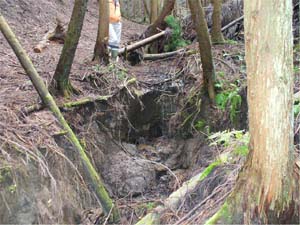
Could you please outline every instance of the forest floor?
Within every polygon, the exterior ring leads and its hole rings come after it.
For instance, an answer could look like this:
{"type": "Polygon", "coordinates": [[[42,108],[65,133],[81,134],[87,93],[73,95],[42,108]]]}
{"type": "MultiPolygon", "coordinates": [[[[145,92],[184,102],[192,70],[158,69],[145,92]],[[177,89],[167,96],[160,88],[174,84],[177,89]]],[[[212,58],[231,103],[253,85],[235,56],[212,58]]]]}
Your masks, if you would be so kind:
{"type": "MultiPolygon", "coordinates": [[[[164,91],[169,87],[175,87],[180,93],[181,103],[178,99],[177,110],[183,107],[182,99],[188,99],[194,87],[200,87],[202,83],[200,58],[198,54],[187,56],[182,55],[158,61],[142,61],[139,65],[132,66],[121,57],[118,63],[105,67],[91,61],[97,32],[98,18],[97,1],[90,1],[76,55],[71,72],[71,83],[80,90],[80,95],[73,95],[67,101],[74,101],[85,97],[106,96],[115,94],[117,90],[122,90],[126,88],[130,96],[132,92],[164,91]],[[128,81],[133,78],[137,79],[133,87],[129,87],[128,81]]],[[[41,102],[37,93],[4,37],[0,33],[0,148],[2,165],[16,165],[23,164],[28,167],[28,160],[32,158],[40,164],[40,173],[56,180],[60,180],[61,173],[50,166],[55,167],[44,158],[37,153],[46,149],[51,154],[55,154],[54,158],[66,158],[63,150],[57,144],[53,134],[61,132],[55,119],[47,109],[24,116],[24,108],[41,102]],[[18,152],[25,152],[25,159],[17,160],[18,154],[13,152],[14,148],[18,152]]],[[[49,84],[55,70],[62,48],[61,44],[52,42],[40,53],[34,53],[33,48],[43,37],[47,31],[55,27],[58,16],[66,25],[70,17],[72,6],[72,1],[64,1],[64,5],[58,0],[52,1],[42,0],[8,0],[0,2],[1,12],[9,23],[33,62],[46,84],[49,84]]],[[[155,172],[157,182],[141,195],[114,196],[117,201],[123,215],[122,222],[126,224],[133,224],[157,205],[161,204],[167,196],[180,187],[183,182],[202,171],[207,166],[222,152],[234,151],[245,140],[236,140],[234,133],[229,133],[228,140],[222,140],[212,146],[208,145],[217,139],[207,140],[207,133],[200,127],[200,133],[194,132],[195,136],[189,139],[190,146],[183,140],[183,149],[194,149],[194,154],[193,166],[185,165],[190,159],[183,162],[172,171],[171,175],[163,169],[161,173],[155,172]],[[224,142],[228,144],[224,148],[224,142]]],[[[220,166],[211,173],[208,178],[190,193],[176,210],[168,209],[161,218],[162,223],[200,223],[217,209],[217,205],[221,204],[232,188],[244,158],[243,154],[237,154],[235,159],[220,166]]],[[[213,47],[217,78],[220,92],[224,91],[222,86],[233,86],[232,91],[237,91],[245,101],[245,75],[244,47],[242,43],[228,43],[224,45],[213,47]]],[[[144,140],[138,139],[131,141],[136,147],[144,160],[154,161],[158,154],[153,152],[160,148],[166,148],[173,142],[173,148],[180,146],[181,140],[162,136],[144,140]]],[[[215,123],[211,123],[215,132],[233,128],[247,129],[245,117],[239,116],[239,123],[236,127],[230,120],[230,112],[211,106],[206,111],[206,119],[216,119],[215,123]],[[212,108],[218,112],[210,115],[212,108]]],[[[146,29],[146,25],[137,24],[124,19],[122,33],[122,44],[129,43],[135,36],[140,34],[146,29]]],[[[90,199],[90,204],[79,203],[77,209],[83,217],[79,219],[88,225],[88,220],[93,223],[93,219],[86,219],[91,214],[97,214],[94,210],[95,202],[90,199]]],[[[74,129],[79,133],[89,133],[84,126],[74,113],[66,113],[66,117],[74,129]]],[[[39,220],[45,222],[52,212],[38,201],[37,205],[41,206],[39,220]]],[[[10,201],[3,200],[7,209],[18,211],[16,206],[10,205],[10,201]]],[[[93,158],[95,152],[89,151],[92,160],[97,166],[97,157],[93,158]]],[[[175,161],[167,165],[176,164],[183,155],[178,154],[175,161]]],[[[188,48],[197,50],[197,43],[193,43],[188,48]]],[[[57,98],[58,104],[62,104],[67,99],[57,98]]],[[[47,221],[69,221],[52,218],[47,221]]],[[[61,170],[64,166],[59,165],[57,170],[61,170]]],[[[67,213],[62,206],[63,215],[67,213]]],[[[243,113],[248,110],[246,105],[244,109],[243,113]]],[[[297,84],[299,81],[299,74],[297,74],[297,84]]],[[[57,215],[64,217],[61,213],[51,215],[57,215]]],[[[82,189],[87,187],[81,183],[82,189]]],[[[75,163],[70,163],[72,168],[75,163]]],[[[81,201],[77,199],[76,204],[81,201]]]]}

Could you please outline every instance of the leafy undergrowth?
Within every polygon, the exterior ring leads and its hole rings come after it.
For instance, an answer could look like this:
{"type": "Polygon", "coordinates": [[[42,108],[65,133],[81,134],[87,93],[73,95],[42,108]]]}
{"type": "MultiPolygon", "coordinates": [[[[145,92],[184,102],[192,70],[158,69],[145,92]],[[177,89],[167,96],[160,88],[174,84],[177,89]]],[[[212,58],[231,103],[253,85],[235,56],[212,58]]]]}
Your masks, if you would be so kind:
{"type": "MultiPolygon", "coordinates": [[[[193,192],[186,196],[182,201],[182,203],[176,211],[167,211],[162,217],[161,224],[203,224],[205,220],[214,214],[219,206],[223,204],[226,198],[231,192],[233,188],[239,171],[248,153],[248,148],[249,136],[247,132],[234,130],[230,131],[217,132],[207,137],[212,149],[210,150],[217,152],[221,155],[226,155],[226,160],[222,160],[226,163],[222,163],[207,173],[205,179],[199,183],[193,192]]],[[[193,173],[198,173],[200,169],[196,169],[193,173]]]]}

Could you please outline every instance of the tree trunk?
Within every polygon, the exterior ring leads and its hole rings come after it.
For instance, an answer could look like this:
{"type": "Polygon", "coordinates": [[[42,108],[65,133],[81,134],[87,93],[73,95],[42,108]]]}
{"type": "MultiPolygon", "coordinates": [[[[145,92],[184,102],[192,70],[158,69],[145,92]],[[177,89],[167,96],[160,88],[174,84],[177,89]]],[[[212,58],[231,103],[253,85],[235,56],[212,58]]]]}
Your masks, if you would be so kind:
{"type": "Polygon", "coordinates": [[[151,13],[150,22],[151,24],[154,23],[158,16],[158,0],[151,0],[151,13]]]}
{"type": "Polygon", "coordinates": [[[175,0],[167,0],[169,1],[165,1],[165,3],[161,13],[160,14],[153,24],[150,25],[143,34],[142,37],[142,39],[153,35],[159,32],[159,30],[164,30],[166,27],[166,25],[164,21],[165,17],[172,13],[173,8],[174,10],[175,0]]]}
{"type": "Polygon", "coordinates": [[[143,0],[144,12],[147,16],[150,20],[151,15],[150,17],[151,13],[150,15],[150,10],[148,8],[147,1],[145,0],[143,0]]]}
{"type": "Polygon", "coordinates": [[[53,93],[56,93],[56,91],[63,96],[68,97],[75,89],[72,88],[69,78],[70,73],[75,54],[81,33],[82,28],[88,0],[75,0],[72,14],[70,22],[69,21],[68,29],[63,48],[56,70],[52,81],[50,85],[50,88],[53,93]]]}
{"type": "Polygon", "coordinates": [[[221,30],[222,24],[221,25],[222,19],[222,0],[212,0],[213,7],[212,24],[211,37],[213,45],[214,44],[220,44],[224,43],[224,38],[221,30]]]}
{"type": "Polygon", "coordinates": [[[245,165],[239,175],[235,189],[221,210],[210,219],[209,223],[217,223],[256,224],[280,224],[284,223],[299,224],[299,192],[299,180],[293,177],[293,168],[295,164],[293,138],[293,55],[292,16],[292,0],[279,1],[275,0],[245,0],[245,40],[248,83],[249,123],[250,133],[250,152],[245,165]]]}
{"type": "Polygon", "coordinates": [[[109,4],[107,0],[100,0],[99,3],[99,14],[98,31],[97,38],[94,50],[94,60],[101,61],[102,61],[107,64],[109,61],[108,51],[107,46],[108,46],[109,28],[109,4]]]}
{"type": "Polygon", "coordinates": [[[202,65],[204,81],[204,90],[207,90],[211,102],[215,102],[215,94],[214,87],[215,73],[212,55],[211,43],[210,40],[207,24],[205,18],[204,10],[201,4],[200,0],[189,0],[189,4],[192,16],[193,22],[194,22],[197,34],[202,65]]]}
{"type": "Polygon", "coordinates": [[[32,82],[38,93],[45,105],[47,105],[59,122],[64,130],[65,130],[68,138],[73,145],[79,156],[86,172],[92,185],[96,195],[99,199],[101,203],[104,212],[108,215],[112,211],[113,218],[115,222],[119,221],[119,214],[118,210],[114,205],[105,188],[101,179],[85,152],[73,131],[65,120],[61,112],[55,102],[53,98],[47,89],[42,79],[37,72],[27,54],[22,47],[2,15],[0,14],[0,29],[3,34],[14,51],[24,69],[30,78],[32,82]]]}

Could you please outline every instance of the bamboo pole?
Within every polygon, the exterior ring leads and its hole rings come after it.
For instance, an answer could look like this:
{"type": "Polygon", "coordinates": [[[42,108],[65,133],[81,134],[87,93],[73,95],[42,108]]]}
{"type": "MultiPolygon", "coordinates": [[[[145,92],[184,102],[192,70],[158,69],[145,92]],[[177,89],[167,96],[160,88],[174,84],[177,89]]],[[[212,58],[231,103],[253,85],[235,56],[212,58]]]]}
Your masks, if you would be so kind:
{"type": "Polygon", "coordinates": [[[0,12],[0,29],[6,39],[14,51],[24,69],[28,75],[32,82],[45,105],[50,109],[66,132],[67,136],[79,155],[82,162],[91,182],[96,195],[99,199],[101,203],[104,212],[107,216],[112,210],[113,221],[116,222],[120,220],[118,209],[114,205],[105,188],[103,182],[86,154],[85,151],[78,140],[75,134],[70,127],[64,118],[61,112],[55,102],[53,98],[49,92],[42,79],[37,72],[30,59],[4,18],[0,12]]]}

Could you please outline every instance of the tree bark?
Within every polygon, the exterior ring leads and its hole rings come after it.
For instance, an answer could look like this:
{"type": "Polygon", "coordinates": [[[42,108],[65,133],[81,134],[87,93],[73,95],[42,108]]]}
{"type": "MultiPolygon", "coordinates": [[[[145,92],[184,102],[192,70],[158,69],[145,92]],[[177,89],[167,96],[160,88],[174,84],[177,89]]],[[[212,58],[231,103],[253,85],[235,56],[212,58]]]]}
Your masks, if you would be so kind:
{"type": "Polygon", "coordinates": [[[56,93],[56,91],[63,96],[67,97],[75,91],[70,82],[69,77],[72,65],[79,40],[81,33],[82,28],[88,0],[75,0],[72,14],[71,19],[68,26],[68,29],[63,48],[56,70],[52,81],[50,87],[51,92],[56,93]]]}
{"type": "Polygon", "coordinates": [[[158,0],[151,0],[151,13],[150,22],[151,24],[154,23],[158,16],[158,0]]]}
{"type": "Polygon", "coordinates": [[[208,30],[207,24],[205,18],[204,10],[199,0],[189,0],[189,4],[192,16],[193,21],[196,29],[199,46],[200,54],[202,65],[204,81],[204,88],[208,93],[210,99],[214,104],[215,100],[215,92],[214,87],[215,73],[212,55],[211,43],[208,30]]]}
{"type": "Polygon", "coordinates": [[[174,9],[175,1],[176,0],[167,0],[169,1],[165,1],[165,3],[161,13],[160,14],[153,24],[150,25],[142,35],[142,38],[146,38],[155,34],[159,32],[159,30],[164,30],[166,27],[166,25],[164,21],[165,17],[169,15],[172,11],[174,9]]]}
{"type": "Polygon", "coordinates": [[[250,153],[237,181],[237,184],[233,192],[219,212],[207,222],[211,223],[262,224],[299,224],[299,180],[293,176],[293,168],[295,164],[293,138],[293,45],[292,22],[292,0],[281,1],[273,0],[245,0],[245,39],[248,87],[249,122],[250,136],[250,153]]]}
{"type": "Polygon", "coordinates": [[[98,31],[97,38],[94,50],[94,58],[93,60],[101,61],[107,64],[108,64],[109,60],[108,50],[107,45],[108,47],[109,29],[109,2],[106,0],[100,0],[99,3],[99,14],[98,31]]]}
{"type": "Polygon", "coordinates": [[[221,30],[222,24],[222,0],[212,0],[213,7],[212,24],[211,37],[213,45],[214,44],[220,44],[224,43],[224,38],[221,30]]]}
{"type": "Polygon", "coordinates": [[[112,211],[113,218],[116,222],[120,220],[118,209],[114,205],[105,188],[103,182],[89,159],[77,138],[75,134],[66,121],[51,95],[47,89],[42,79],[37,72],[30,59],[25,51],[22,47],[19,42],[0,12],[0,29],[6,39],[14,51],[24,69],[28,75],[39,95],[44,103],[52,112],[59,122],[62,127],[66,132],[68,138],[73,145],[79,156],[86,172],[92,185],[96,195],[99,199],[101,203],[103,210],[107,215],[112,211]]]}

